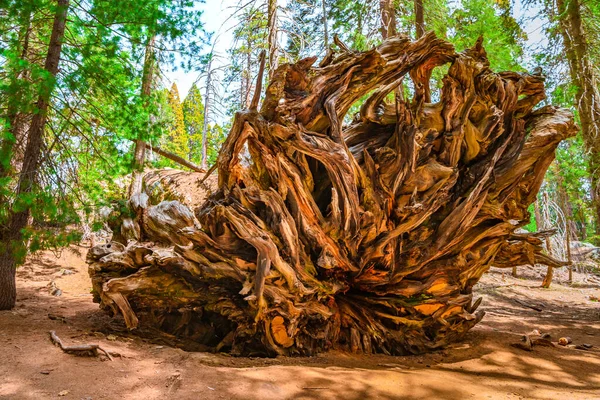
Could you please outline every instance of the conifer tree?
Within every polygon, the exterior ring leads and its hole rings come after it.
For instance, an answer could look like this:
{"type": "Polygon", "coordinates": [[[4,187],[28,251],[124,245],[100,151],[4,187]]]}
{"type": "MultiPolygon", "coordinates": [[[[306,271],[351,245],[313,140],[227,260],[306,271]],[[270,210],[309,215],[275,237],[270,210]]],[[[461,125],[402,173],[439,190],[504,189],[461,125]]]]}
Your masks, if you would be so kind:
{"type": "Polygon", "coordinates": [[[169,151],[181,157],[186,158],[188,157],[190,153],[188,133],[186,131],[183,108],[176,83],[173,83],[169,92],[168,101],[172,114],[172,120],[166,137],[167,141],[164,147],[169,151]]]}
{"type": "Polygon", "coordinates": [[[202,132],[204,124],[204,107],[200,90],[195,83],[191,88],[183,103],[182,107],[185,129],[188,140],[188,148],[189,152],[187,156],[193,163],[200,163],[202,156],[201,148],[202,138],[202,132]]]}

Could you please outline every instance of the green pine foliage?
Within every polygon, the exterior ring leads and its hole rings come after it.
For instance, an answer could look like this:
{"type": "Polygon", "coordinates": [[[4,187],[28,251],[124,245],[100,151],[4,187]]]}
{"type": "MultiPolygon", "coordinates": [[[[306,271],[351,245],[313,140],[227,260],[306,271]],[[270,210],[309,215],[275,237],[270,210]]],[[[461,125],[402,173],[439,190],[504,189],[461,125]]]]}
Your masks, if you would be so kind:
{"type": "Polygon", "coordinates": [[[184,113],[178,90],[176,83],[173,83],[168,95],[168,102],[172,115],[172,120],[167,133],[164,148],[169,151],[183,158],[187,158],[189,156],[190,152],[188,136],[184,120],[184,113]]]}
{"type": "Polygon", "coordinates": [[[187,136],[189,153],[187,156],[191,161],[197,164],[201,164],[202,154],[202,133],[204,122],[204,106],[200,90],[195,83],[191,88],[183,103],[183,113],[185,129],[187,136]]]}

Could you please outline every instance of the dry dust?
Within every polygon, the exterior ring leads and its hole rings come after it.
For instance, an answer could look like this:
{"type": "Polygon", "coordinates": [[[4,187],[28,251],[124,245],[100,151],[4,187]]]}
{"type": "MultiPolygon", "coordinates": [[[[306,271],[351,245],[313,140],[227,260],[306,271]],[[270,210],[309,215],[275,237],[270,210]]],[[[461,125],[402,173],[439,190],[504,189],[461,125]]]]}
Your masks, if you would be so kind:
{"type": "MultiPolygon", "coordinates": [[[[481,307],[488,313],[483,321],[466,336],[465,340],[442,351],[427,355],[407,357],[361,356],[335,352],[311,358],[248,359],[208,353],[188,353],[137,338],[110,332],[111,321],[92,301],[87,268],[82,256],[88,249],[75,246],[57,255],[45,252],[18,270],[19,299],[14,311],[0,312],[0,398],[5,399],[203,399],[570,399],[600,399],[600,304],[590,299],[600,297],[600,284],[592,280],[574,285],[556,284],[549,290],[540,289],[539,271],[521,268],[522,277],[517,279],[495,270],[485,276],[476,291],[485,298],[481,307]],[[588,351],[565,348],[536,347],[532,353],[509,346],[519,340],[519,335],[533,329],[550,333],[555,341],[562,336],[570,336],[575,344],[589,343],[595,347],[588,351]],[[55,330],[66,344],[97,343],[123,356],[112,362],[66,354],[50,343],[48,330],[55,330]],[[63,293],[58,297],[49,294],[49,284],[52,280],[63,293]],[[542,309],[538,312],[522,304],[542,309]]],[[[576,275],[576,280],[582,281],[584,275],[576,275]]]]}

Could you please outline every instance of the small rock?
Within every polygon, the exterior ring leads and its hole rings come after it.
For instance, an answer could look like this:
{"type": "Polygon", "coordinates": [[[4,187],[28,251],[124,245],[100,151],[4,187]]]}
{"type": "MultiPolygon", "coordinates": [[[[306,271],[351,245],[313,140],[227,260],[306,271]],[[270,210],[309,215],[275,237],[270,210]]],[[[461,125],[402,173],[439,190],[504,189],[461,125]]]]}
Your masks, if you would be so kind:
{"type": "Polygon", "coordinates": [[[569,337],[562,337],[558,340],[558,344],[562,346],[565,346],[571,343],[572,343],[572,339],[569,337]]]}
{"type": "Polygon", "coordinates": [[[61,269],[59,273],[60,276],[68,275],[72,275],[75,274],[75,271],[68,269],[61,269]]]}
{"type": "Polygon", "coordinates": [[[58,287],[54,281],[51,281],[48,285],[48,287],[50,294],[57,297],[62,295],[62,290],[59,288],[58,287]]]}
{"type": "Polygon", "coordinates": [[[63,397],[69,394],[70,393],[69,390],[64,390],[60,392],[59,391],[58,396],[63,397]]]}
{"type": "Polygon", "coordinates": [[[117,337],[115,335],[111,334],[110,334],[106,336],[106,340],[113,341],[117,340],[117,337]]]}

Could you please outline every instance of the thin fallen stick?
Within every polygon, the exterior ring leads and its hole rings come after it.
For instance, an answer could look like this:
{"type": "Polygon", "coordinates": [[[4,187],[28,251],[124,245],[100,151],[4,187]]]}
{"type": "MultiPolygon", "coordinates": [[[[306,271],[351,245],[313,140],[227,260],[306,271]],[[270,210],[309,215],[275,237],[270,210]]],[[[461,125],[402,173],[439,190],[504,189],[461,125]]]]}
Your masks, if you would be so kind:
{"type": "Polygon", "coordinates": [[[102,351],[106,355],[111,362],[113,359],[109,352],[97,344],[87,344],[81,345],[65,346],[57,335],[53,330],[49,332],[51,340],[54,344],[59,346],[64,352],[68,353],[75,352],[79,353],[90,352],[97,356],[98,356],[98,351],[102,351]]]}
{"type": "Polygon", "coordinates": [[[529,304],[518,299],[513,299],[515,302],[525,307],[532,309],[536,311],[541,312],[543,311],[543,308],[540,307],[535,305],[529,304]]]}

